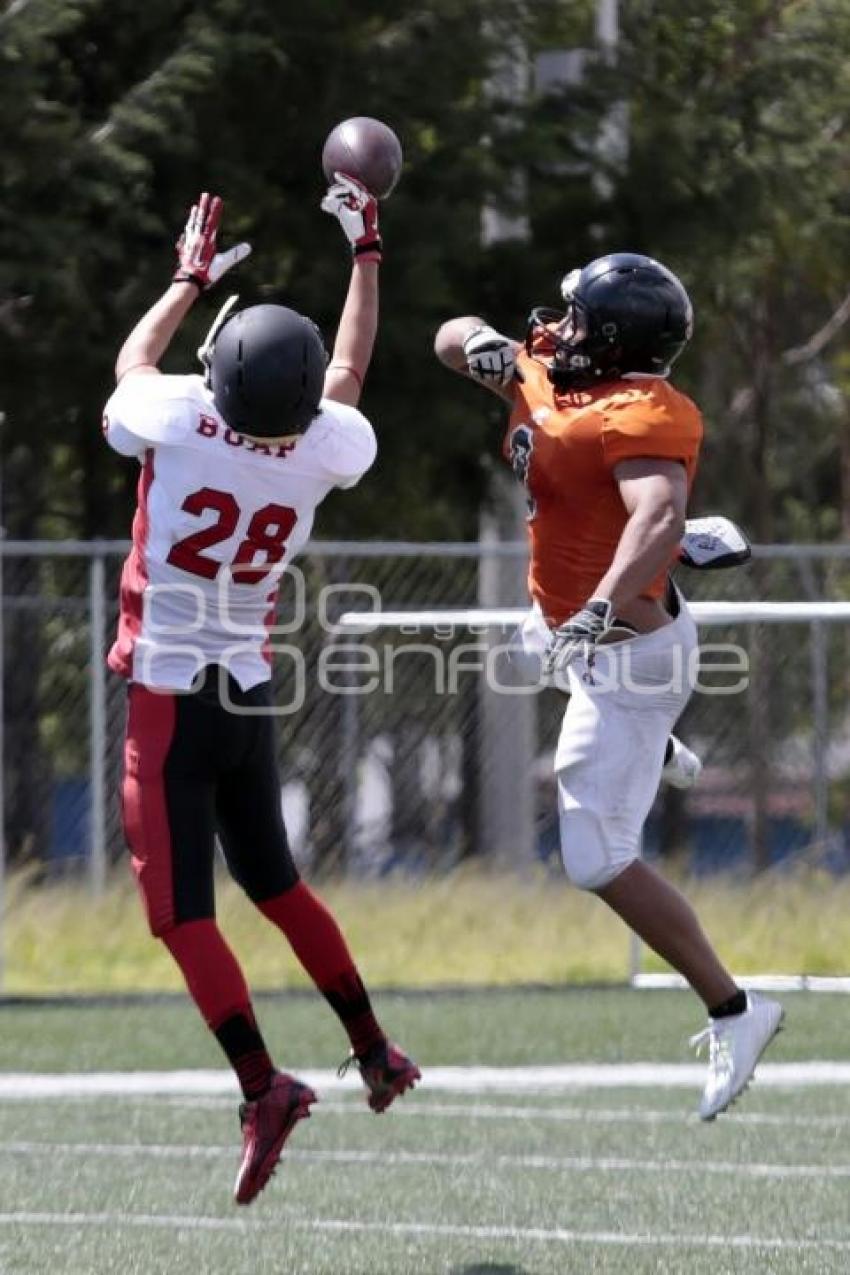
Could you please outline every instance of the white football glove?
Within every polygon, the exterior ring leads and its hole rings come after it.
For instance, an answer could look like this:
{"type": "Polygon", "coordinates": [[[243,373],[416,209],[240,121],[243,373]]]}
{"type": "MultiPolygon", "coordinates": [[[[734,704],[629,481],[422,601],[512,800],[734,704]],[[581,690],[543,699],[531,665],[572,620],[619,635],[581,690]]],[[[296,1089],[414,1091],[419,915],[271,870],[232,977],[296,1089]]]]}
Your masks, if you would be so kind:
{"type": "Polygon", "coordinates": [[[380,260],[382,247],[378,224],[378,206],[376,198],[358,181],[340,172],[334,172],[335,182],[329,188],[320,205],[321,209],[337,218],[352,248],[353,256],[367,260],[380,260]]]}
{"type": "Polygon", "coordinates": [[[193,282],[200,291],[205,291],[214,284],[231,268],[246,258],[252,251],[251,244],[242,242],[224,252],[217,252],[217,236],[224,204],[219,196],[211,196],[205,192],[200,195],[198,202],[192,206],[182,235],[177,244],[178,266],[173,278],[173,282],[193,282]]]}
{"type": "Polygon", "coordinates": [[[463,342],[463,350],[466,358],[469,373],[477,379],[489,384],[502,387],[510,384],[516,373],[516,359],[517,343],[489,326],[485,325],[473,328],[463,342]]]}
{"type": "Polygon", "coordinates": [[[585,680],[592,680],[591,672],[595,658],[595,649],[598,641],[614,624],[613,608],[609,600],[598,598],[590,598],[584,607],[553,631],[544,655],[543,669],[544,675],[564,674],[569,665],[579,656],[583,657],[587,667],[585,680]]]}

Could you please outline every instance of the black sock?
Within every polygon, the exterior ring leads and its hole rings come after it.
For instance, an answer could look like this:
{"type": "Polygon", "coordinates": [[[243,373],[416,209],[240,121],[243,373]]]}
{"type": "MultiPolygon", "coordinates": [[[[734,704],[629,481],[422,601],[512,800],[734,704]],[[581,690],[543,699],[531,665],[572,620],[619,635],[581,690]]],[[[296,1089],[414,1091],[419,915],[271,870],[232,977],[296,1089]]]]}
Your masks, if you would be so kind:
{"type": "Polygon", "coordinates": [[[737,1015],[746,1011],[747,1007],[747,999],[745,990],[739,989],[735,994],[715,1007],[709,1009],[709,1016],[714,1019],[737,1015]]]}
{"type": "Polygon", "coordinates": [[[219,1024],[215,1029],[214,1033],[236,1074],[246,1100],[251,1101],[263,1096],[269,1090],[274,1072],[274,1066],[255,1022],[242,1013],[236,1013],[219,1024]]]}
{"type": "Polygon", "coordinates": [[[668,738],[664,756],[664,765],[667,766],[672,759],[674,754],[674,748],[672,738],[668,738]]]}
{"type": "Polygon", "coordinates": [[[384,1041],[385,1036],[376,1019],[366,990],[357,972],[347,972],[339,977],[332,986],[321,988],[322,993],[340,1020],[349,1038],[355,1054],[361,1057],[374,1045],[384,1041]]]}

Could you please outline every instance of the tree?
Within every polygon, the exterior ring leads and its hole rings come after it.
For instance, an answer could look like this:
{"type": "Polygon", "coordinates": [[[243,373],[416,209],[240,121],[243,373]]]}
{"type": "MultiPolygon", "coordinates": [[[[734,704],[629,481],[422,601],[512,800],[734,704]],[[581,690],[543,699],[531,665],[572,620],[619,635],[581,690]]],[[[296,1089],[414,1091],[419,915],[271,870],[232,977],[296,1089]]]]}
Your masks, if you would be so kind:
{"type": "MultiPolygon", "coordinates": [[[[349,113],[368,112],[391,119],[404,139],[410,171],[384,214],[388,252],[382,330],[365,403],[382,431],[381,502],[365,492],[346,499],[344,513],[331,501],[323,525],[365,534],[473,534],[484,477],[479,461],[488,412],[465,402],[429,354],[433,330],[473,292],[482,174],[495,166],[480,148],[482,87],[490,49],[482,35],[482,14],[522,15],[517,0],[486,4],[441,0],[402,18],[386,0],[353,7],[334,0],[311,6],[310,15],[262,0],[200,4],[155,0],[141,12],[127,0],[77,0],[72,4],[34,0],[5,14],[1,102],[15,142],[4,162],[5,221],[0,225],[0,311],[15,314],[3,331],[4,409],[9,417],[3,452],[29,479],[10,494],[9,521],[16,534],[121,534],[126,530],[131,475],[113,463],[93,426],[110,386],[111,364],[123,334],[168,278],[171,242],[196,191],[212,185],[227,199],[226,233],[255,242],[255,255],[238,279],[246,300],[284,298],[317,318],[330,340],[348,269],[335,229],[318,212],[321,142],[332,124],[349,113]],[[34,466],[35,439],[52,438],[48,465],[34,466]],[[416,473],[414,492],[404,477],[416,473]]],[[[176,345],[168,366],[183,366],[210,318],[212,305],[199,307],[176,345]]]]}
{"type": "MultiPolygon", "coordinates": [[[[382,213],[386,244],[382,326],[363,404],[382,438],[376,470],[356,491],[326,502],[318,534],[396,538],[475,538],[505,417],[500,406],[439,368],[430,352],[433,333],[444,317],[475,310],[520,336],[530,304],[557,300],[557,282],[567,268],[613,247],[649,251],[681,273],[695,300],[698,328],[676,374],[705,410],[708,432],[694,509],[721,508],[759,539],[831,538],[846,524],[850,502],[850,366],[840,340],[850,313],[850,182],[846,158],[850,9],[840,0],[629,0],[616,50],[593,48],[593,0],[431,0],[405,7],[388,0],[317,0],[307,7],[252,0],[13,0],[0,13],[0,407],[5,521],[11,536],[126,535],[135,474],[103,448],[97,424],[122,336],[168,280],[172,240],[198,190],[215,188],[226,198],[226,234],[256,245],[237,282],[245,301],[283,299],[315,317],[331,341],[348,267],[336,228],[318,212],[321,143],[333,123],[353,113],[383,116],[400,132],[408,161],[402,183],[382,213]],[[515,95],[492,81],[495,55],[526,59],[556,47],[585,50],[583,75],[550,91],[515,95]],[[485,245],[480,234],[482,201],[512,212],[527,190],[530,240],[485,245]],[[613,122],[628,142],[623,153],[599,143],[613,122]]],[[[165,366],[185,368],[216,308],[214,296],[194,311],[165,366]]],[[[22,618],[8,639],[37,675],[43,633],[22,618]]],[[[759,736],[783,731],[782,706],[772,704],[759,736]]],[[[37,695],[20,708],[39,721],[37,695]]],[[[33,741],[19,755],[26,767],[33,741]]]]}

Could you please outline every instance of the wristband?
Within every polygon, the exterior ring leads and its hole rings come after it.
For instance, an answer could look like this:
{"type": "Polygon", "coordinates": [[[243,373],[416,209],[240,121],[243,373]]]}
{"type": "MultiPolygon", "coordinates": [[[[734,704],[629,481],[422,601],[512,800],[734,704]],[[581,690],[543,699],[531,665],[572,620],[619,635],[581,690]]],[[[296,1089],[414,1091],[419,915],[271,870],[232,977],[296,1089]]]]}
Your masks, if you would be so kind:
{"type": "Polygon", "coordinates": [[[181,283],[185,282],[195,284],[200,294],[205,290],[205,286],[201,279],[194,275],[180,268],[172,277],[172,283],[181,283]]]}
{"type": "Polygon", "coordinates": [[[367,259],[380,260],[382,255],[382,241],[380,237],[376,238],[365,242],[355,244],[353,248],[353,257],[360,258],[369,255],[367,259]]]}
{"type": "Polygon", "coordinates": [[[464,345],[475,336],[484,331],[490,329],[490,325],[486,324],[478,324],[471,328],[463,339],[462,345],[464,345]]]}

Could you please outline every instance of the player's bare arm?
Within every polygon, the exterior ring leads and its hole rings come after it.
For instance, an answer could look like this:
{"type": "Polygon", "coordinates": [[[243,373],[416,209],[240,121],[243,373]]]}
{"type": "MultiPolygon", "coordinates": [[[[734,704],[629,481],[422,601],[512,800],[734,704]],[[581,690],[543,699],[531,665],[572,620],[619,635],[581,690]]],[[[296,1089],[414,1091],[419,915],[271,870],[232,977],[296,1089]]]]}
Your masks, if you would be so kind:
{"type": "Polygon", "coordinates": [[[121,381],[127,374],[159,374],[158,364],[168,347],[179,326],[192,307],[199,293],[195,286],[189,283],[182,282],[173,284],[142,317],[125,340],[116,361],[115,370],[116,381],[121,381]]]}
{"type": "Polygon", "coordinates": [[[684,533],[688,489],[686,470],[679,462],[657,459],[631,459],[620,462],[614,469],[614,477],[629,517],[618,542],[612,562],[583,608],[556,629],[547,650],[544,665],[547,674],[562,671],[580,654],[587,654],[599,642],[614,637],[617,620],[640,632],[649,632],[668,623],[670,618],[660,602],[644,595],[656,578],[675,557],[684,533]]]}
{"type": "Polygon", "coordinates": [[[357,406],[372,353],[377,330],[379,310],[378,260],[362,261],[355,258],[330,362],[325,379],[324,397],[335,401],[357,406]]]}
{"type": "Polygon", "coordinates": [[[595,591],[595,596],[609,600],[615,614],[627,620],[644,592],[675,556],[684,533],[687,498],[687,478],[685,466],[675,461],[655,459],[632,459],[620,462],[614,469],[614,477],[629,517],[621,536],[611,565],[595,591]]]}
{"type": "Polygon", "coordinates": [[[250,254],[252,246],[243,242],[222,253],[217,252],[217,238],[223,207],[222,199],[204,192],[191,208],[185,228],[177,244],[178,265],[170,287],[139,320],[123,344],[116,360],[115,373],[117,382],[129,374],[145,374],[158,373],[158,365],[178,328],[199,295],[213,285],[231,268],[250,254]]]}
{"type": "Polygon", "coordinates": [[[519,342],[497,331],[478,316],[460,316],[444,323],[437,332],[434,347],[436,356],[445,366],[492,391],[508,403],[513,403],[513,385],[516,374],[516,361],[520,346],[519,342]]]}
{"type": "Polygon", "coordinates": [[[379,232],[377,199],[352,177],[336,172],[335,180],[321,204],[322,209],[338,219],[352,249],[352,271],[322,394],[325,398],[357,407],[374,347],[379,317],[379,269],[382,253],[382,243],[379,232]]]}

